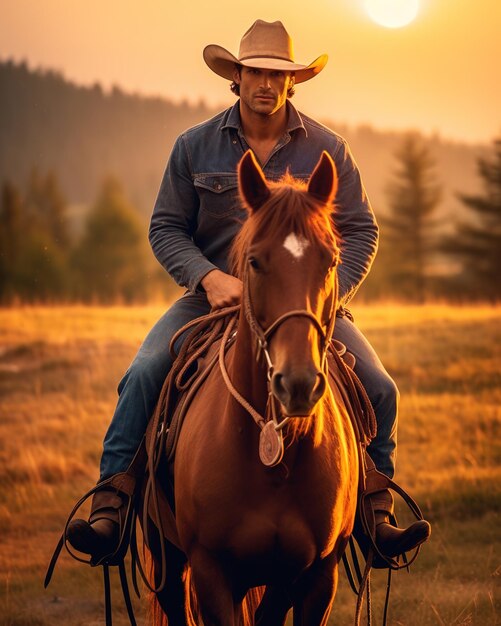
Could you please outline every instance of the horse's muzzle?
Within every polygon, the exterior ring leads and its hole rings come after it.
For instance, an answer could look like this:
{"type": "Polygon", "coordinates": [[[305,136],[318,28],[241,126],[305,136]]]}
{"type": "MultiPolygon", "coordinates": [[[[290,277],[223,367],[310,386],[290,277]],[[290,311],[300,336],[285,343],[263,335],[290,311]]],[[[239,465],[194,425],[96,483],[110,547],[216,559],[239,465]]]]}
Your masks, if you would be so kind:
{"type": "Polygon", "coordinates": [[[308,370],[295,373],[286,374],[279,372],[274,373],[271,380],[271,388],[274,395],[279,401],[283,407],[286,415],[293,417],[307,416],[311,415],[315,406],[325,393],[327,383],[325,374],[320,371],[308,370]]]}

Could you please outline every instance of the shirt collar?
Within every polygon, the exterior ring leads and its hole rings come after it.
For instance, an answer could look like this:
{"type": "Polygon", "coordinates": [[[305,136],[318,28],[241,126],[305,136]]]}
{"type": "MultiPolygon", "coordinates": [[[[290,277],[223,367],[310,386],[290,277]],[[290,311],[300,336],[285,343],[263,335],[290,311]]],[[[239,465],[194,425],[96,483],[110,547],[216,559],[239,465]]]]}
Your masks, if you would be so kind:
{"type": "MultiPolygon", "coordinates": [[[[221,121],[220,130],[224,130],[228,128],[232,128],[238,130],[241,128],[240,114],[239,111],[239,101],[238,99],[231,108],[227,110],[221,121]]],[[[288,119],[286,131],[289,135],[293,131],[302,129],[307,137],[307,131],[304,125],[301,115],[288,99],[286,105],[288,113],[288,119]]]]}

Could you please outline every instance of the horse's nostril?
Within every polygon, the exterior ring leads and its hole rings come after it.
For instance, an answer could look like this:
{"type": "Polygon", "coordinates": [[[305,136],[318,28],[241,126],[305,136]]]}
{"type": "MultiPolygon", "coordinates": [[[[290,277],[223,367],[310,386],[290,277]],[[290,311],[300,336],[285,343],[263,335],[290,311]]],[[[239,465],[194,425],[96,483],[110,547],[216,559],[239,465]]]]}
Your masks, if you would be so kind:
{"type": "Polygon", "coordinates": [[[322,372],[317,372],[316,382],[311,394],[310,398],[313,404],[314,403],[318,402],[325,392],[327,383],[325,374],[322,372]]]}
{"type": "Polygon", "coordinates": [[[275,373],[272,378],[271,385],[272,383],[272,392],[281,402],[285,404],[288,396],[288,392],[284,384],[284,376],[279,373],[275,373]]]}

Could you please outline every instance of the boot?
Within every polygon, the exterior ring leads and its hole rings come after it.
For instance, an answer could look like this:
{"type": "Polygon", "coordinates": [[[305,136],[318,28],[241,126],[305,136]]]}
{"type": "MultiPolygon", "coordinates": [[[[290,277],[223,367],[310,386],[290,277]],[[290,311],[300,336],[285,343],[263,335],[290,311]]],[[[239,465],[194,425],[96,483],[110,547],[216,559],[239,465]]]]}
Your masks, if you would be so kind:
{"type": "Polygon", "coordinates": [[[366,453],[364,459],[365,473],[361,499],[354,531],[354,535],[366,559],[372,545],[377,548],[373,563],[375,569],[391,567],[395,569],[399,567],[397,557],[416,548],[428,539],[431,533],[431,526],[426,520],[420,519],[404,529],[398,528],[395,521],[393,497],[389,487],[396,491],[400,494],[415,513],[422,517],[418,506],[405,491],[385,475],[377,470],[370,456],[366,453]]]}
{"type": "Polygon", "coordinates": [[[389,489],[385,489],[372,494],[369,498],[371,505],[374,511],[375,525],[375,542],[378,549],[385,557],[392,558],[396,557],[406,552],[413,550],[428,539],[431,533],[431,525],[425,520],[419,520],[413,523],[408,527],[404,529],[399,528],[391,524],[391,518],[393,515],[393,497],[389,489]]]}
{"type": "Polygon", "coordinates": [[[131,499],[135,486],[135,481],[129,474],[117,474],[97,488],[93,496],[90,515],[88,521],[81,519],[74,519],[68,524],[66,532],[66,539],[77,551],[91,555],[91,563],[96,564],[101,562],[105,557],[112,556],[116,557],[123,536],[126,523],[130,517],[131,505],[131,499]]]}
{"type": "Polygon", "coordinates": [[[91,555],[92,560],[98,560],[106,555],[113,554],[118,547],[120,532],[120,523],[119,509],[124,505],[121,496],[112,490],[104,489],[94,494],[90,515],[88,521],[81,519],[74,519],[68,524],[66,538],[73,547],[80,552],[91,555]]]}

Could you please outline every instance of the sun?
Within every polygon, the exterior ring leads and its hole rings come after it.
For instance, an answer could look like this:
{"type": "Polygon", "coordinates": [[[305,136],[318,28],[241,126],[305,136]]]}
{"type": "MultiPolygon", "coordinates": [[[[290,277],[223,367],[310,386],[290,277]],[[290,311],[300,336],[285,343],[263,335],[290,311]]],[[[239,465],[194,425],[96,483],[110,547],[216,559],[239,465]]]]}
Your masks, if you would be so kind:
{"type": "Polygon", "coordinates": [[[365,9],[372,20],[381,25],[390,28],[399,28],[407,25],[413,21],[417,15],[419,8],[419,0],[364,0],[365,9]]]}

